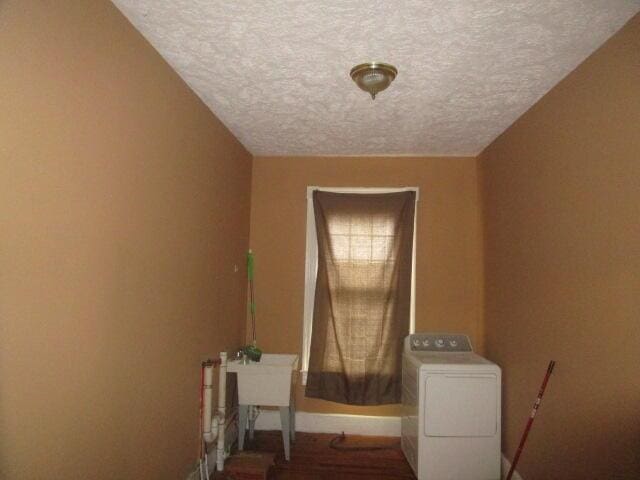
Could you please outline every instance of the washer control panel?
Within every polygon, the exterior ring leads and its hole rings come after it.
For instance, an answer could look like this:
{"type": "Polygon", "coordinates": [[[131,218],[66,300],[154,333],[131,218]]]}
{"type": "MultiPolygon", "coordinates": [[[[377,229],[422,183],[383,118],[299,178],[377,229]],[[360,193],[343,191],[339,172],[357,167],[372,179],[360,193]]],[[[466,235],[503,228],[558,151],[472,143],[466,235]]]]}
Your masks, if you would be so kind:
{"type": "Polygon", "coordinates": [[[411,351],[440,352],[473,352],[468,336],[459,334],[420,333],[416,333],[408,336],[408,344],[411,351]]]}

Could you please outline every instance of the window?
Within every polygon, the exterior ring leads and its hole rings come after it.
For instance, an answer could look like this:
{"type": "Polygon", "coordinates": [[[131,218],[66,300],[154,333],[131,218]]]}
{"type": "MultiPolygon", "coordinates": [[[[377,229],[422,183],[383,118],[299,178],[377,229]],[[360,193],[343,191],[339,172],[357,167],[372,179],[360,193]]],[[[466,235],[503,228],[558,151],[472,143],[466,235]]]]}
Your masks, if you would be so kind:
{"type": "MultiPolygon", "coordinates": [[[[312,197],[314,190],[342,193],[359,193],[363,194],[411,191],[416,191],[416,214],[414,218],[414,228],[412,266],[410,322],[409,330],[413,334],[415,323],[415,262],[416,238],[415,219],[417,215],[418,188],[324,188],[309,186],[307,190],[307,219],[306,244],[305,289],[303,327],[302,370],[302,382],[306,386],[306,377],[309,364],[316,282],[318,263],[317,241],[314,208],[312,197]]],[[[333,250],[337,259],[352,260],[361,260],[367,262],[384,262],[387,258],[389,244],[388,239],[393,232],[388,231],[394,225],[383,217],[368,219],[363,222],[356,218],[346,216],[335,220],[329,225],[331,236],[334,241],[333,250]]],[[[366,301],[366,293],[363,291],[363,301],[366,301]]]]}

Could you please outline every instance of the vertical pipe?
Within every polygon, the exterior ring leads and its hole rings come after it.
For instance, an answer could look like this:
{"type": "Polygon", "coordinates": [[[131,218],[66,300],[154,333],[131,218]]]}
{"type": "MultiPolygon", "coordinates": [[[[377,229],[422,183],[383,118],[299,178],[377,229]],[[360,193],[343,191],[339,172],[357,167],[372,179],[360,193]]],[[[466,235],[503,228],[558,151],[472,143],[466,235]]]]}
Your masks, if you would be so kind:
{"type": "Polygon", "coordinates": [[[227,352],[220,352],[220,365],[219,378],[218,401],[218,406],[219,426],[217,442],[217,457],[216,455],[217,470],[221,472],[224,468],[225,452],[226,411],[226,387],[227,365],[227,352]]]}
{"type": "Polygon", "coordinates": [[[214,361],[209,360],[203,363],[204,371],[204,382],[203,386],[204,392],[202,425],[203,439],[207,442],[213,441],[213,438],[211,430],[212,422],[212,391],[213,371],[214,361]]]}

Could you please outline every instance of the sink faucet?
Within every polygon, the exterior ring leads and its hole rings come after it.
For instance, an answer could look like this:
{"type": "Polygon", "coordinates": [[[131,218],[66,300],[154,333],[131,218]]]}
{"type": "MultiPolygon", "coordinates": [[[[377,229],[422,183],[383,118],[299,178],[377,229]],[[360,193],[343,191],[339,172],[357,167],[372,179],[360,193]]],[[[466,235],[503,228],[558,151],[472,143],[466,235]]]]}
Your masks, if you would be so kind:
{"type": "Polygon", "coordinates": [[[247,364],[247,357],[244,352],[242,348],[238,350],[235,355],[235,359],[240,361],[241,364],[247,364]]]}

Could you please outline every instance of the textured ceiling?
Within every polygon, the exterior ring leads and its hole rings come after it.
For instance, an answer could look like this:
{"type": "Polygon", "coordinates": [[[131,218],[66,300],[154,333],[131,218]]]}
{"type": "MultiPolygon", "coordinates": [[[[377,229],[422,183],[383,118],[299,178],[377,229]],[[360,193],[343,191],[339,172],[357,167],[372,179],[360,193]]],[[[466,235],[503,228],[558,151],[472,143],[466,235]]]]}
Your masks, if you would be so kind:
{"type": "Polygon", "coordinates": [[[640,0],[399,0],[391,1],[335,0],[113,0],[119,8],[253,155],[324,155],[393,154],[476,155],[537,100],[640,10],[640,0]],[[373,101],[350,80],[349,71],[352,66],[371,59],[394,64],[400,72],[391,87],[373,101]]]}

